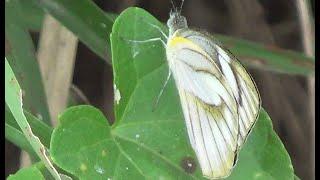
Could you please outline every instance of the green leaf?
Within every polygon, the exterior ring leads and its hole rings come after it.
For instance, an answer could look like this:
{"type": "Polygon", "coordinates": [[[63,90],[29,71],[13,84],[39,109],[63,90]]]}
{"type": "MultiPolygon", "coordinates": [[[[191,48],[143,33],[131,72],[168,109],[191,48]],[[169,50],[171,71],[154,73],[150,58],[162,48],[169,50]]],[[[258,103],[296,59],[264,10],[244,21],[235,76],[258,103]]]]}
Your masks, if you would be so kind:
{"type": "Polygon", "coordinates": [[[16,174],[12,175],[11,175],[6,179],[9,180],[44,180],[44,178],[40,171],[35,167],[31,166],[31,167],[20,169],[16,174]]]}
{"type": "MultiPolygon", "coordinates": [[[[5,136],[7,140],[19,147],[19,148],[28,152],[31,157],[31,159],[35,160],[39,160],[35,152],[26,138],[20,128],[9,109],[6,104],[5,109],[5,136]]],[[[53,129],[54,128],[50,127],[38,119],[28,112],[24,110],[24,113],[29,124],[34,133],[47,148],[49,148],[51,136],[53,129]]]]}
{"type": "Polygon", "coordinates": [[[110,129],[102,114],[95,109],[82,105],[75,108],[70,108],[59,117],[59,124],[52,134],[51,147],[50,153],[53,161],[58,164],[63,169],[75,175],[79,175],[82,174],[83,179],[98,179],[100,171],[103,174],[113,168],[112,165],[106,160],[111,159],[116,159],[119,153],[111,150],[116,148],[116,146],[113,142],[110,136],[110,129]],[[90,131],[92,130],[96,131],[93,133],[90,131]]]}
{"type": "MultiPolygon", "coordinates": [[[[172,117],[172,120],[161,120],[154,117],[151,119],[131,119],[131,122],[121,123],[111,129],[100,111],[92,107],[85,105],[69,108],[60,118],[60,124],[54,131],[51,144],[51,154],[54,161],[61,168],[82,179],[90,178],[95,179],[103,178],[120,179],[134,178],[139,179],[154,179],[161,176],[167,179],[202,179],[201,172],[193,152],[188,142],[187,135],[184,124],[182,115],[179,110],[180,117],[172,117]],[[188,162],[191,163],[197,168],[191,169],[184,165],[188,162]]],[[[238,163],[230,177],[227,179],[251,179],[255,178],[268,179],[293,179],[293,170],[290,159],[283,145],[273,130],[272,131],[271,121],[265,112],[262,109],[259,119],[246,144],[241,151],[238,163]]],[[[131,114],[139,115],[132,112],[131,114]]]]}
{"type": "MultiPolygon", "coordinates": [[[[151,73],[166,70],[167,72],[161,72],[165,74],[155,79],[150,88],[158,90],[158,94],[164,83],[168,69],[166,63],[166,59],[165,50],[161,42],[156,42],[135,44],[127,40],[144,40],[156,37],[159,37],[160,32],[156,29],[152,28],[150,25],[146,24],[148,22],[158,26],[165,32],[167,32],[166,27],[146,12],[136,8],[130,8],[130,9],[122,13],[116,21],[113,27],[113,33],[111,34],[112,52],[112,62],[113,68],[115,93],[119,88],[120,104],[115,103],[115,116],[117,121],[120,120],[126,108],[133,91],[139,83],[140,79],[145,78],[151,73]],[[145,28],[147,26],[151,28],[145,28]],[[161,68],[164,70],[159,70],[161,68]]],[[[150,92],[141,92],[144,93],[148,93],[144,96],[149,96],[150,92]]]]}
{"type": "MultiPolygon", "coordinates": [[[[46,180],[55,180],[51,175],[49,171],[47,169],[44,163],[40,161],[35,163],[32,166],[37,168],[42,174],[46,180]]],[[[69,180],[76,179],[75,177],[71,177],[68,173],[59,168],[57,168],[59,171],[59,173],[61,180],[69,180]]]]}
{"type": "Polygon", "coordinates": [[[22,91],[17,80],[14,75],[13,71],[8,62],[6,58],[5,59],[5,101],[8,108],[12,113],[13,116],[20,128],[26,138],[31,145],[31,146],[38,156],[45,164],[47,168],[56,179],[59,179],[59,175],[51,163],[49,158],[47,157],[46,150],[44,146],[40,141],[38,137],[34,135],[29,124],[28,123],[23,111],[22,92],[22,91]]]}
{"type": "Polygon", "coordinates": [[[39,119],[34,116],[30,113],[26,111],[24,111],[24,113],[26,117],[29,124],[30,125],[33,132],[36,136],[38,136],[43,145],[44,145],[48,148],[50,147],[51,133],[52,135],[53,128],[44,123],[39,119]]]}
{"type": "MultiPolygon", "coordinates": [[[[115,179],[143,179],[146,177],[157,177],[162,174],[165,177],[173,177],[176,175],[184,179],[190,177],[179,165],[173,164],[172,160],[163,154],[170,150],[174,153],[174,149],[170,147],[157,150],[153,147],[149,147],[149,143],[157,144],[156,139],[162,140],[161,138],[170,138],[170,134],[179,134],[185,131],[171,132],[163,137],[166,132],[160,133],[160,137],[150,135],[151,130],[156,130],[159,134],[159,130],[153,125],[146,122],[145,126],[150,126],[150,130],[141,128],[139,132],[131,130],[131,133],[138,133],[128,136],[120,132],[126,130],[125,126],[111,130],[105,118],[101,112],[90,106],[83,105],[72,108],[69,108],[60,118],[60,123],[53,133],[51,145],[51,154],[55,163],[65,170],[83,179],[93,178],[94,179],[108,178],[115,179]]],[[[178,150],[175,154],[184,152],[187,156],[186,150],[190,150],[183,136],[178,135],[167,142],[161,142],[160,145],[164,145],[172,140],[176,142],[176,150],[178,150]],[[179,138],[183,138],[181,143],[179,138]]],[[[184,125],[182,120],[179,124],[184,125]]],[[[136,128],[136,126],[130,126],[136,128]]]]}
{"type": "Polygon", "coordinates": [[[21,149],[26,151],[30,155],[31,159],[35,160],[39,160],[39,158],[37,156],[36,152],[35,152],[18,125],[9,109],[8,109],[6,105],[5,114],[5,138],[15,145],[21,149]]]}
{"type": "Polygon", "coordinates": [[[19,0],[19,2],[21,5],[22,15],[24,23],[27,29],[34,31],[40,31],[42,27],[42,23],[44,18],[44,13],[43,9],[40,8],[32,1],[19,0]]]}
{"type": "Polygon", "coordinates": [[[275,46],[269,46],[256,43],[245,40],[239,39],[234,38],[216,34],[214,36],[218,38],[234,55],[236,55],[243,64],[248,67],[259,68],[264,70],[268,70],[276,72],[283,73],[303,75],[309,75],[314,73],[314,59],[293,51],[281,49],[275,46]]]}
{"type": "Polygon", "coordinates": [[[94,52],[98,55],[103,59],[106,60],[107,55],[110,55],[110,46],[109,35],[110,35],[114,17],[106,14],[97,6],[90,0],[78,0],[74,1],[66,0],[31,0],[34,2],[40,7],[50,14],[61,23],[71,31],[85,44],[94,52]]]}
{"type": "Polygon", "coordinates": [[[293,179],[294,174],[293,169],[289,155],[286,150],[280,139],[277,135],[272,128],[272,122],[270,118],[264,110],[261,111],[259,119],[252,132],[246,144],[240,152],[240,155],[238,164],[234,170],[233,174],[231,174],[230,179],[293,179]]]}
{"type": "MultiPolygon", "coordinates": [[[[5,123],[6,127],[5,130],[6,138],[14,144],[21,148],[21,149],[25,150],[29,153],[34,153],[34,152],[31,147],[30,144],[24,136],[20,128],[9,109],[8,109],[6,105],[5,114],[5,123]]],[[[39,137],[40,141],[48,148],[49,148],[51,136],[53,129],[38,119],[28,112],[24,111],[25,117],[26,115],[27,120],[31,127],[35,135],[39,137]]]]}
{"type": "Polygon", "coordinates": [[[26,151],[32,158],[32,159],[36,159],[37,158],[36,154],[22,132],[6,123],[5,124],[5,138],[17,146],[21,149],[26,151]]]}
{"type": "MultiPolygon", "coordinates": [[[[141,44],[129,42],[128,39],[142,40],[154,37],[159,37],[159,32],[149,27],[146,22],[158,25],[165,31],[165,27],[146,12],[138,8],[129,8],[118,17],[114,25],[111,37],[114,76],[116,100],[115,105],[116,123],[111,126],[101,112],[95,108],[86,105],[69,108],[61,115],[59,124],[52,134],[51,147],[51,154],[54,161],[61,168],[82,179],[100,179],[104,178],[119,179],[204,179],[194,153],[189,143],[177,91],[173,79],[170,80],[155,111],[152,111],[152,106],[164,83],[168,70],[165,58],[165,52],[160,42],[147,43],[141,44]],[[188,166],[191,162],[192,166],[188,166]]],[[[266,112],[262,109],[257,123],[240,153],[239,160],[232,174],[228,179],[251,179],[255,178],[266,179],[293,179],[293,169],[290,158],[279,138],[272,129],[271,121],[266,112]]]]}
{"type": "Polygon", "coordinates": [[[23,15],[21,12],[21,6],[18,0],[11,0],[5,2],[5,26],[6,44],[9,48],[8,53],[6,53],[6,57],[16,76],[23,91],[24,108],[32,113],[42,118],[41,119],[48,124],[50,124],[50,118],[43,85],[39,68],[36,60],[35,53],[32,40],[26,29],[24,25],[23,19],[23,15]]]}

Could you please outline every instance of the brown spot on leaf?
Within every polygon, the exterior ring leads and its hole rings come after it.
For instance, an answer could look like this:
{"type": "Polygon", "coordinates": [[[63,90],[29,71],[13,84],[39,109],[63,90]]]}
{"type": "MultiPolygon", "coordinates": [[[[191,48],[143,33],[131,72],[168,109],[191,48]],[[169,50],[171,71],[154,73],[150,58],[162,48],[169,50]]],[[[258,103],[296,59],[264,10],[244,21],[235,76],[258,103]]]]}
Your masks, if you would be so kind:
{"type": "Polygon", "coordinates": [[[181,161],[180,166],[183,168],[185,172],[190,173],[194,173],[196,169],[196,161],[191,157],[184,157],[181,161]]]}
{"type": "Polygon", "coordinates": [[[32,131],[29,129],[31,128],[25,127],[25,130],[29,138],[33,137],[32,136],[32,131]]]}
{"type": "Polygon", "coordinates": [[[39,147],[41,148],[39,149],[41,154],[45,155],[45,149],[43,147],[39,147]]]}
{"type": "Polygon", "coordinates": [[[14,77],[12,77],[9,82],[9,83],[13,85],[14,83],[15,85],[16,81],[14,77]]]}

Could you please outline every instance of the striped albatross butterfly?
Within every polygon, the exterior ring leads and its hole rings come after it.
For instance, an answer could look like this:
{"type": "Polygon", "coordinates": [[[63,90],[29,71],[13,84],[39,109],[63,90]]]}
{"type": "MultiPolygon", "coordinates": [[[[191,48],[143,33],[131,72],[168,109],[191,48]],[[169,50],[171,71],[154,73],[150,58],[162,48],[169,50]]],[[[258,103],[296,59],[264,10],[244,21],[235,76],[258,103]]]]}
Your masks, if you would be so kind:
{"type": "Polygon", "coordinates": [[[170,70],[168,78],[172,74],[178,90],[188,134],[191,145],[194,150],[197,157],[204,176],[212,179],[228,177],[236,163],[239,150],[244,143],[257,119],[261,104],[259,93],[253,80],[234,55],[233,55],[208,33],[188,28],[186,18],[181,15],[181,5],[179,10],[174,7],[167,22],[169,29],[169,35],[166,45],[166,55],[170,70]]]}

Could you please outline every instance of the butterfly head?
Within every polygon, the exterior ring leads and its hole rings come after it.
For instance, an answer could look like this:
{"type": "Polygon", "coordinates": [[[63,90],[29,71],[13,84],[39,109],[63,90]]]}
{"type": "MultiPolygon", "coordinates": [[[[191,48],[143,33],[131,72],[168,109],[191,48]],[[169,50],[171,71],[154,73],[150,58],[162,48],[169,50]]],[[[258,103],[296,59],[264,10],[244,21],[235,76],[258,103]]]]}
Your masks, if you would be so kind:
{"type": "Polygon", "coordinates": [[[170,16],[167,22],[167,26],[169,27],[169,34],[172,35],[175,31],[179,29],[186,28],[188,27],[186,18],[185,17],[181,15],[181,11],[183,3],[183,0],[179,10],[178,8],[174,6],[173,2],[171,1],[173,5],[173,9],[171,9],[170,14],[170,16]]]}

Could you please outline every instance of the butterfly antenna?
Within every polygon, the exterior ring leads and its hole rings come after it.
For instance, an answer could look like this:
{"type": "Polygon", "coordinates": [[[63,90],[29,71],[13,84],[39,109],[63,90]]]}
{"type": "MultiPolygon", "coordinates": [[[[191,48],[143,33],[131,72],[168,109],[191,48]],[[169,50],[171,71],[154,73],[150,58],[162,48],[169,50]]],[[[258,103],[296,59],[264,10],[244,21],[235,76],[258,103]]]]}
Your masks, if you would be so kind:
{"type": "Polygon", "coordinates": [[[173,11],[177,11],[177,8],[174,3],[173,0],[170,0],[170,3],[171,1],[173,11]]]}
{"type": "Polygon", "coordinates": [[[181,13],[184,2],[184,0],[182,0],[180,5],[179,12],[180,13],[181,13]]]}

